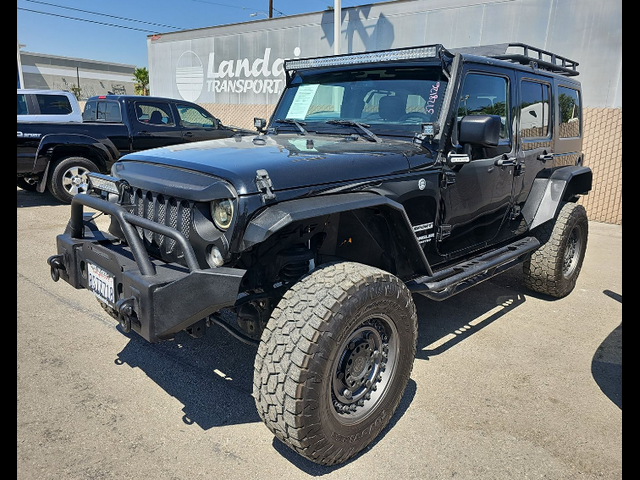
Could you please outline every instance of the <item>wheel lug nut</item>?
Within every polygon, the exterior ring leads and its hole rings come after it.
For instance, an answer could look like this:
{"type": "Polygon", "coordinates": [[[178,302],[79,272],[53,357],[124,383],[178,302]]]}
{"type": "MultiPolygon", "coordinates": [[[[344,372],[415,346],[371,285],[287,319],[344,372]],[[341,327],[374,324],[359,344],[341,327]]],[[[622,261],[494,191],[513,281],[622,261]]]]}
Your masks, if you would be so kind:
{"type": "Polygon", "coordinates": [[[350,399],[352,398],[352,394],[351,390],[347,389],[346,388],[343,392],[343,396],[348,399],[350,399]]]}

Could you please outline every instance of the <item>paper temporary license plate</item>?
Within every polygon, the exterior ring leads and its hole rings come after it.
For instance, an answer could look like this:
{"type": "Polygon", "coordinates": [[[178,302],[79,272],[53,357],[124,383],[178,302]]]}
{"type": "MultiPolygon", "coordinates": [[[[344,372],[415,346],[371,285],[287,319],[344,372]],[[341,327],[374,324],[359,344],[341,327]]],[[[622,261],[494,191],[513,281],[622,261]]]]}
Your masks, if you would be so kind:
{"type": "Polygon", "coordinates": [[[101,300],[113,306],[115,302],[114,289],[114,277],[111,273],[96,265],[90,262],[87,262],[88,282],[89,289],[101,300]]]}

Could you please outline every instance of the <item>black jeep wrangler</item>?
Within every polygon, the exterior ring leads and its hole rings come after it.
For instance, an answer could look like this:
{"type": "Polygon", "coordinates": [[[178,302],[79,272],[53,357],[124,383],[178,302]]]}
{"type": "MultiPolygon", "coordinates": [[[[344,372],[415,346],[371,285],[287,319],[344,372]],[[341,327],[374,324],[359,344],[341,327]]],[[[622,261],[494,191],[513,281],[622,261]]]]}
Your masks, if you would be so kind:
{"type": "Polygon", "coordinates": [[[57,253],[48,259],[53,280],[63,279],[77,289],[89,289],[125,332],[134,331],[150,342],[169,340],[182,330],[198,338],[212,323],[222,326],[238,339],[255,345],[254,396],[259,415],[278,438],[307,459],[322,464],[342,463],[366,447],[390,421],[410,376],[416,348],[417,318],[412,293],[441,301],[522,262],[526,287],[553,297],[563,297],[573,290],[586,252],[588,225],[585,209],[576,201],[591,189],[592,171],[583,165],[581,95],[575,61],[521,43],[451,50],[440,45],[285,61],[287,86],[269,122],[256,118],[258,134],[154,149],[128,154],[114,164],[110,176],[91,173],[91,193],[75,195],[66,232],[57,237],[57,253]],[[88,209],[110,215],[109,230],[101,232],[88,209]],[[224,320],[221,310],[235,312],[237,325],[224,320]]]}

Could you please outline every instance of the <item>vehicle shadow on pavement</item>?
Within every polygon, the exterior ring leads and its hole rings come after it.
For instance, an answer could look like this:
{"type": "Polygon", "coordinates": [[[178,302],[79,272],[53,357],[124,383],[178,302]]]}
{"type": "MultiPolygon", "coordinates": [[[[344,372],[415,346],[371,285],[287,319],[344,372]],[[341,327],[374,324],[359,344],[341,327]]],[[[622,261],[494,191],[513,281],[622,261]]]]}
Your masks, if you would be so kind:
{"type": "Polygon", "coordinates": [[[16,202],[17,208],[43,206],[57,206],[64,204],[58,200],[47,191],[40,193],[27,191],[17,187],[17,200],[16,202]]]}
{"type": "Polygon", "coordinates": [[[416,356],[416,360],[427,360],[431,357],[441,354],[502,317],[522,304],[526,301],[521,280],[521,267],[517,266],[481,284],[462,292],[444,301],[435,301],[420,295],[413,296],[417,309],[419,326],[416,356]]]}
{"type": "MultiPolygon", "coordinates": [[[[622,321],[603,341],[599,346],[592,359],[591,372],[595,381],[601,390],[616,406],[622,410],[622,321]]],[[[616,293],[609,290],[604,290],[603,294],[609,298],[605,300],[622,302],[622,295],[616,293]]]]}
{"type": "Polygon", "coordinates": [[[130,340],[116,358],[115,363],[140,369],[161,388],[184,405],[182,421],[187,425],[196,424],[204,430],[219,426],[257,422],[261,422],[257,412],[252,394],[253,382],[253,363],[257,348],[240,342],[232,337],[221,327],[213,325],[203,337],[195,339],[183,332],[178,333],[173,341],[150,344],[133,332],[126,334],[130,340]]]}

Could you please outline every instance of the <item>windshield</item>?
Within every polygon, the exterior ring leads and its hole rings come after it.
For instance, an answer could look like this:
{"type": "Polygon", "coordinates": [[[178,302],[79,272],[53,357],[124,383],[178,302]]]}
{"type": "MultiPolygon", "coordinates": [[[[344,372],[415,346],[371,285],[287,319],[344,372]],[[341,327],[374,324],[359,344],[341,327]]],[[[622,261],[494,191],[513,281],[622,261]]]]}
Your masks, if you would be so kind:
{"type": "Polygon", "coordinates": [[[400,67],[374,67],[332,72],[298,72],[284,93],[283,98],[273,116],[275,129],[295,127],[290,120],[295,120],[311,131],[335,129],[336,122],[326,122],[337,120],[356,122],[363,124],[375,132],[403,135],[413,135],[419,132],[422,123],[437,122],[447,82],[439,66],[404,66],[400,67]]]}

